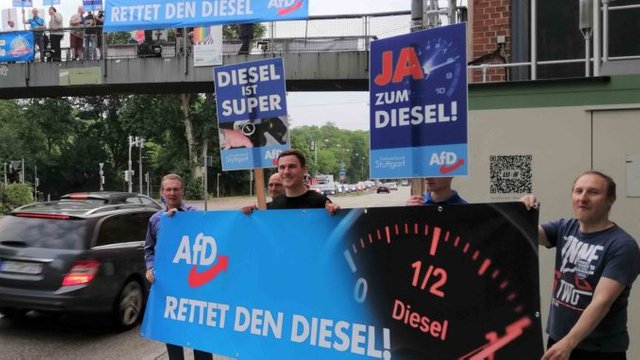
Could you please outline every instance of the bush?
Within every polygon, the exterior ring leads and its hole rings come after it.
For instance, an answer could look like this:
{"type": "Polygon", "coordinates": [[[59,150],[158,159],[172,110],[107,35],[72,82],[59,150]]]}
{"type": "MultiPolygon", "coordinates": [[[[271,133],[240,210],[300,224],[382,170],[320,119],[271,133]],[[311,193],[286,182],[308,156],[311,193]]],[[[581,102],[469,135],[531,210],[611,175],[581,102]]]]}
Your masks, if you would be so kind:
{"type": "Polygon", "coordinates": [[[34,200],[31,186],[27,184],[8,184],[3,188],[0,208],[0,212],[6,213],[16,208],[33,202],[34,200]]]}
{"type": "Polygon", "coordinates": [[[203,195],[204,189],[203,180],[200,176],[199,178],[194,178],[190,176],[185,176],[184,180],[185,194],[185,199],[192,200],[203,200],[203,195]]]}

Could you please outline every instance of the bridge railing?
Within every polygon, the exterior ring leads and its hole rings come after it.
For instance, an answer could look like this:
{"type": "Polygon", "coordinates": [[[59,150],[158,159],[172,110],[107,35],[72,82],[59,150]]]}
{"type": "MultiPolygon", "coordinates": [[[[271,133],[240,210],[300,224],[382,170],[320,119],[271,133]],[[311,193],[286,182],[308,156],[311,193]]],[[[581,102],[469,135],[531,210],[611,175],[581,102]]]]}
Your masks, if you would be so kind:
{"type": "MultiPolygon", "coordinates": [[[[315,16],[303,21],[294,21],[262,23],[266,30],[265,35],[258,39],[252,39],[250,53],[272,53],[276,54],[317,51],[366,51],[371,40],[407,33],[411,24],[409,11],[369,14],[315,16]]],[[[104,59],[134,58],[155,56],[164,58],[189,55],[191,51],[185,51],[180,32],[173,29],[153,31],[148,48],[140,51],[143,41],[142,32],[136,37],[135,33],[104,33],[101,27],[69,27],[55,30],[64,34],[61,43],[61,56],[52,55],[52,35],[50,30],[44,30],[46,42],[44,51],[36,51],[35,61],[50,61],[54,59],[61,61],[76,60],[70,43],[71,33],[79,34],[84,45],[88,34],[92,33],[96,35],[95,55],[87,56],[87,50],[80,60],[90,61],[104,59]]],[[[237,54],[241,45],[241,39],[223,39],[223,55],[237,54]]],[[[192,46],[188,42],[187,49],[192,46]]]]}

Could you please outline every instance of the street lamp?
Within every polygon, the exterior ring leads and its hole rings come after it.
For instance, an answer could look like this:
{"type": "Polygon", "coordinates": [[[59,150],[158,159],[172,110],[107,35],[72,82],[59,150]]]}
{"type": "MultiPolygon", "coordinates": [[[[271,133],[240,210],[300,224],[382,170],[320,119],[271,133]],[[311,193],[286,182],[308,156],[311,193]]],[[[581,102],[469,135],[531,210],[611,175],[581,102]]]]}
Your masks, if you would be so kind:
{"type": "Polygon", "coordinates": [[[364,168],[365,156],[366,155],[362,154],[355,153],[354,155],[358,158],[360,159],[361,163],[361,180],[366,180],[364,176],[364,168]]]}
{"type": "Polygon", "coordinates": [[[315,140],[311,140],[310,146],[310,150],[314,153],[314,161],[315,175],[317,178],[318,172],[317,153],[317,146],[315,140]]]}

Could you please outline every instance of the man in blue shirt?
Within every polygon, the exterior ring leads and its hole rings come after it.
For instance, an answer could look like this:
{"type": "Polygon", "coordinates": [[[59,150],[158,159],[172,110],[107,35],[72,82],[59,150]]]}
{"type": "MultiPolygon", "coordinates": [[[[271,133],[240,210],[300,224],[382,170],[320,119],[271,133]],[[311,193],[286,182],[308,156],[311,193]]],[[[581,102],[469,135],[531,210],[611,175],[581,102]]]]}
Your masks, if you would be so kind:
{"type": "MultiPolygon", "coordinates": [[[[549,248],[556,247],[556,258],[551,303],[547,329],[549,335],[548,348],[541,360],[605,359],[609,360],[626,359],[626,351],[629,345],[629,335],[627,329],[627,309],[631,286],[640,272],[640,251],[637,243],[630,235],[609,219],[610,210],[616,199],[616,185],[612,178],[600,172],[587,171],[575,179],[572,189],[572,204],[575,217],[571,219],[562,219],[541,225],[538,230],[539,244],[549,248]]],[[[521,200],[529,209],[537,203],[534,195],[525,195],[521,200]]]]}
{"type": "Polygon", "coordinates": [[[439,205],[444,204],[448,205],[461,204],[468,204],[465,200],[460,197],[456,191],[451,189],[452,177],[432,177],[424,179],[427,190],[422,196],[418,195],[414,195],[407,200],[406,205],[410,206],[427,205],[439,205]]]}
{"type": "Polygon", "coordinates": [[[33,17],[28,20],[25,19],[25,11],[22,7],[22,13],[23,23],[30,25],[30,29],[34,32],[34,56],[36,49],[36,44],[38,47],[38,53],[39,51],[41,62],[43,59],[43,55],[45,50],[44,39],[44,34],[43,30],[46,29],[45,23],[44,19],[40,18],[38,15],[38,9],[33,7],[32,12],[33,17]]]}
{"type": "MultiPolygon", "coordinates": [[[[178,211],[195,211],[196,209],[183,203],[184,189],[183,180],[178,174],[168,174],[162,178],[160,192],[166,203],[166,209],[160,211],[156,213],[150,218],[147,231],[144,250],[144,254],[147,271],[146,276],[149,282],[153,283],[155,280],[155,273],[153,269],[154,265],[155,249],[161,216],[171,216],[178,211]]],[[[184,360],[183,347],[170,344],[166,344],[168,356],[170,360],[184,360]]],[[[210,360],[213,358],[211,353],[194,350],[194,360],[210,360]]]]}

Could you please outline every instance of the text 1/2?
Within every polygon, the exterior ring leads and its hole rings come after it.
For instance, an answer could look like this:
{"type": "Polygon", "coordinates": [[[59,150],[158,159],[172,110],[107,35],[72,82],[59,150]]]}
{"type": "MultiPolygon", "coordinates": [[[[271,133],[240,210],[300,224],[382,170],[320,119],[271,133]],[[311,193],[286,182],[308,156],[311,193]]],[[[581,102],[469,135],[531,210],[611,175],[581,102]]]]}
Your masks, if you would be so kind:
{"type": "Polygon", "coordinates": [[[422,261],[417,261],[411,264],[411,266],[414,270],[412,282],[412,286],[418,287],[422,290],[428,289],[429,293],[439,297],[444,297],[445,293],[441,288],[446,284],[447,278],[447,273],[445,269],[429,265],[425,272],[423,272],[422,261]],[[420,281],[421,277],[423,281],[420,281]]]}

